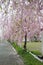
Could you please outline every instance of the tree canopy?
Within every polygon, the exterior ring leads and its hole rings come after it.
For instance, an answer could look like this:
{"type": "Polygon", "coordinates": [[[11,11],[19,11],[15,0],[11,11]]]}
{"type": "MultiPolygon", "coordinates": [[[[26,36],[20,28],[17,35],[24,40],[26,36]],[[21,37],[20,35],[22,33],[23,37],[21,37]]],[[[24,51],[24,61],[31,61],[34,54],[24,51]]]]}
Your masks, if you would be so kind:
{"type": "Polygon", "coordinates": [[[43,28],[43,0],[0,0],[0,29],[2,32],[2,36],[1,37],[5,39],[9,39],[15,41],[21,42],[23,39],[26,33],[27,33],[28,38],[31,39],[32,35],[33,36],[35,35],[33,34],[38,35],[40,34],[40,29],[43,28]]]}

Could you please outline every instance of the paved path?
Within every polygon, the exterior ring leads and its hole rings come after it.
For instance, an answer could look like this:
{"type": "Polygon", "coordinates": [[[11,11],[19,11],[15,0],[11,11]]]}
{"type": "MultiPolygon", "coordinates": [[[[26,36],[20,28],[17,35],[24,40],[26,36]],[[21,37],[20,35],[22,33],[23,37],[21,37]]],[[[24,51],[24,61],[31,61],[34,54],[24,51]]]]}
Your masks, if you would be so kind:
{"type": "Polygon", "coordinates": [[[23,62],[15,50],[10,43],[3,41],[5,42],[0,42],[0,65],[24,65],[23,62]]]}

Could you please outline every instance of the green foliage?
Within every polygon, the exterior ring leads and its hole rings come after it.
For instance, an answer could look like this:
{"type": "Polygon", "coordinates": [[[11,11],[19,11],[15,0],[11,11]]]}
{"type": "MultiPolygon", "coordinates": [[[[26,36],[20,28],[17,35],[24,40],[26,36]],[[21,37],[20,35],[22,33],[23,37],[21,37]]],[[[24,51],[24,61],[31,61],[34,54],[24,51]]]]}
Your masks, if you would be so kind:
{"type": "Polygon", "coordinates": [[[29,0],[27,1],[32,2],[34,0],[29,0]]]}
{"type": "Polygon", "coordinates": [[[31,38],[31,42],[40,42],[41,40],[37,37],[39,36],[35,35],[31,38]]]}
{"type": "Polygon", "coordinates": [[[0,10],[2,10],[2,7],[0,5],[0,10]]]}
{"type": "Polygon", "coordinates": [[[24,65],[43,65],[43,63],[42,63],[34,58],[33,56],[28,53],[30,52],[27,52],[23,51],[23,49],[19,47],[16,43],[14,43],[12,44],[14,48],[15,48],[18,53],[22,58],[24,62],[24,65]]]}

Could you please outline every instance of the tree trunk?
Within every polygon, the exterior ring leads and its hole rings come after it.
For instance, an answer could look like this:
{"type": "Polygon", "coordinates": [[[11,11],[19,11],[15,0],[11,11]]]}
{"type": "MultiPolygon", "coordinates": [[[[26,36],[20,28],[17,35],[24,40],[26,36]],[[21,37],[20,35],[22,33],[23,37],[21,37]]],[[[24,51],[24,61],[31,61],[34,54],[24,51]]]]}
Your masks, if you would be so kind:
{"type": "Polygon", "coordinates": [[[26,47],[27,41],[27,34],[26,32],[25,37],[24,48],[25,52],[26,51],[26,47]]]}

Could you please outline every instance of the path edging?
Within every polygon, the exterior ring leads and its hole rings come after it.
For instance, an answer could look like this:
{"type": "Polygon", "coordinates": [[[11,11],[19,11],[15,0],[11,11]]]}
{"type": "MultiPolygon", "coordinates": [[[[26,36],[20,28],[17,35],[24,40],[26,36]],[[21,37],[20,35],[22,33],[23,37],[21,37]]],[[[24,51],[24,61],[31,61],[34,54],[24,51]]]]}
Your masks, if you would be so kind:
{"type": "Polygon", "coordinates": [[[41,62],[43,62],[43,60],[39,59],[36,55],[30,52],[29,52],[32,56],[41,62]]]}

